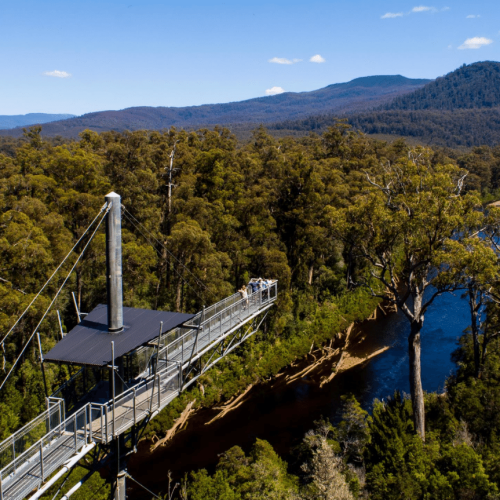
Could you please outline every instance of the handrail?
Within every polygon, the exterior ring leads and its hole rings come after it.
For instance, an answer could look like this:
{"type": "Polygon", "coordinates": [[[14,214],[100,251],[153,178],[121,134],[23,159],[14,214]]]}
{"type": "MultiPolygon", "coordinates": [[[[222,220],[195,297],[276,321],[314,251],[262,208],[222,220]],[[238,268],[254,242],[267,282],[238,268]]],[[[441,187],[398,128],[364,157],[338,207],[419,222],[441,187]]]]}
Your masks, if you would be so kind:
{"type": "MultiPolygon", "coordinates": [[[[51,419],[56,415],[59,424],[64,417],[63,402],[61,400],[56,403],[52,401],[49,401],[49,407],[42,413],[26,424],[20,429],[0,443],[0,467],[2,467],[3,463],[2,455],[7,451],[12,452],[12,461],[13,461],[24,452],[23,448],[30,442],[28,435],[34,431],[35,431],[38,426],[45,426],[42,436],[47,434],[47,427],[51,431],[51,419]]],[[[37,438],[32,442],[38,442],[37,438]]]]}
{"type": "MultiPolygon", "coordinates": [[[[14,471],[17,469],[16,464],[19,462],[24,462],[28,461],[22,459],[33,456],[34,455],[33,451],[39,451],[43,447],[44,443],[49,444],[54,438],[54,436],[61,435],[64,433],[69,424],[73,424],[73,432],[75,436],[75,441],[77,441],[77,432],[82,429],[77,429],[77,423],[79,416],[87,414],[87,406],[91,403],[89,403],[70,416],[68,417],[57,426],[44,435],[25,451],[6,466],[0,470],[0,481],[5,478],[5,471],[13,467],[14,471]]],[[[86,428],[87,422],[85,418],[85,424],[84,428],[86,428]]],[[[7,476],[12,473],[11,471],[7,476]]]]}
{"type": "MultiPolygon", "coordinates": [[[[249,299],[258,297],[264,290],[260,289],[255,292],[248,295],[248,299],[243,299],[241,298],[231,304],[232,305],[240,305],[244,302],[251,300],[249,299]]],[[[209,308],[205,309],[205,316],[203,322],[199,324],[198,328],[202,327],[208,323],[215,316],[219,315],[226,310],[228,306],[217,313],[208,317],[207,316],[210,312],[206,313],[209,308]]],[[[176,339],[165,347],[170,349],[173,346],[180,343],[187,337],[190,335],[192,335],[195,330],[190,330],[180,337],[176,339]]],[[[277,289],[277,280],[274,280],[266,290],[270,291],[277,289]]],[[[229,299],[241,297],[239,293],[236,293],[229,297],[229,299]]],[[[225,301],[226,299],[210,307],[212,308],[225,301]]],[[[267,300],[274,300],[278,294],[276,292],[274,297],[267,300]]],[[[193,317],[189,322],[185,323],[187,325],[195,319],[193,317]]],[[[195,317],[199,316],[203,313],[198,313],[195,317]]]]}

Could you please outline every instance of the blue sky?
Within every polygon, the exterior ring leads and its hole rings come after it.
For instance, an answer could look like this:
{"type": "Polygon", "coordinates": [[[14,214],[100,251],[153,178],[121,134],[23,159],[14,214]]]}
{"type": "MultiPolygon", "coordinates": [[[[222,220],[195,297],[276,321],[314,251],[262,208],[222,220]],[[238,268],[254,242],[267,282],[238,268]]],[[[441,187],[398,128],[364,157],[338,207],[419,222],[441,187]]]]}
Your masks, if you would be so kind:
{"type": "Polygon", "coordinates": [[[429,3],[369,0],[318,1],[276,0],[260,1],[180,0],[63,0],[0,0],[0,92],[0,114],[22,114],[32,112],[83,114],[87,112],[136,106],[182,106],[243,100],[281,91],[306,91],[368,75],[399,74],[414,78],[434,78],[453,70],[462,64],[483,60],[500,60],[500,2],[496,0],[446,0],[429,3]]]}

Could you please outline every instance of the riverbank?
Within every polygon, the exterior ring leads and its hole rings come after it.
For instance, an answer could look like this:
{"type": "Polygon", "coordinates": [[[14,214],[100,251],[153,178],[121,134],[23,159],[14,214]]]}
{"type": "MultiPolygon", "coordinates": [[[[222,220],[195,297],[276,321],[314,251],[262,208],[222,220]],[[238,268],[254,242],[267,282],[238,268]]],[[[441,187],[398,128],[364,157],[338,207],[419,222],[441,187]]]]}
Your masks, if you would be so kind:
{"type": "MultiPolygon", "coordinates": [[[[321,410],[326,399],[337,409],[340,405],[340,396],[348,392],[349,379],[353,370],[358,370],[378,355],[384,353],[389,347],[380,334],[394,313],[387,316],[381,315],[353,326],[348,337],[349,343],[343,357],[341,352],[334,356],[326,356],[318,363],[320,349],[312,349],[308,355],[280,372],[277,377],[249,388],[246,392],[229,401],[234,407],[220,418],[216,418],[227,406],[199,410],[182,421],[177,433],[163,445],[152,451],[152,441],[144,441],[140,443],[138,452],[130,457],[129,472],[142,483],[159,493],[165,483],[166,471],[170,470],[177,481],[188,471],[203,468],[213,471],[221,453],[237,444],[247,451],[258,437],[270,441],[278,453],[286,458],[315,420],[321,416],[334,419],[337,412],[326,414],[321,410]]],[[[141,491],[133,489],[129,498],[141,498],[141,491]]]]}
{"type": "Polygon", "coordinates": [[[180,432],[186,429],[197,412],[207,413],[214,412],[213,416],[202,425],[207,426],[224,417],[230,412],[238,408],[253,397],[256,391],[264,389],[269,385],[273,389],[309,378],[314,382],[318,382],[320,387],[332,382],[337,374],[359,365],[386,351],[391,346],[385,346],[377,349],[367,341],[366,324],[377,319],[377,310],[381,309],[386,317],[388,313],[379,305],[370,318],[359,324],[352,323],[345,332],[338,333],[328,344],[315,349],[313,343],[308,354],[285,368],[269,380],[255,385],[251,384],[241,393],[236,395],[223,404],[204,409],[195,410],[195,400],[190,402],[175,421],[164,437],[160,439],[156,437],[145,441],[151,445],[151,453],[161,446],[166,446],[180,432]],[[335,348],[331,346],[340,345],[335,348]]]}

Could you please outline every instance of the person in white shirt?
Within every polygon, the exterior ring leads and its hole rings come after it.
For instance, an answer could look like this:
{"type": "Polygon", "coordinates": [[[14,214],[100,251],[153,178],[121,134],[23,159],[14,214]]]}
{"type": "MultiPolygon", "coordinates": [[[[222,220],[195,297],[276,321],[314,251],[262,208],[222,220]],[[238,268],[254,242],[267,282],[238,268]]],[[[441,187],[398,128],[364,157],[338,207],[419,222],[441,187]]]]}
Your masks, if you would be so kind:
{"type": "Polygon", "coordinates": [[[245,285],[244,285],[240,288],[239,292],[244,302],[243,303],[243,309],[245,310],[248,306],[249,305],[248,294],[247,289],[245,285]]]}

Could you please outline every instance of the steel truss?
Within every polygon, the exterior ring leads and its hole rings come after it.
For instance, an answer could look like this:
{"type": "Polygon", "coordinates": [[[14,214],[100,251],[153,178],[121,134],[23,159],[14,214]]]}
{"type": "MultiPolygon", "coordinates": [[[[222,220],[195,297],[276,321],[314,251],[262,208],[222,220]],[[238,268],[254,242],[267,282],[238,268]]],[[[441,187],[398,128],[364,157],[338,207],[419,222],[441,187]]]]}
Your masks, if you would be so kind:
{"type": "Polygon", "coordinates": [[[261,312],[264,314],[258,314],[254,316],[250,325],[245,331],[243,326],[233,330],[206,349],[198,356],[183,367],[182,372],[182,379],[181,392],[192,384],[219,361],[242,344],[259,330],[268,315],[271,305],[261,312]],[[208,359],[203,359],[205,354],[209,355],[208,359]],[[214,359],[217,354],[218,358],[214,359]]]}

